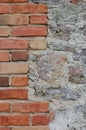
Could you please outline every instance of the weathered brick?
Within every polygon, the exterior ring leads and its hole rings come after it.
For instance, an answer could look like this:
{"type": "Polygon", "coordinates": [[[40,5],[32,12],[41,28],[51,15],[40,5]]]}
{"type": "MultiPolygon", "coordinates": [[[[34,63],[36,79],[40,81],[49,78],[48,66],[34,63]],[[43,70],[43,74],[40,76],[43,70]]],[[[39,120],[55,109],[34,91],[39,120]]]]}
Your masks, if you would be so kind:
{"type": "Polygon", "coordinates": [[[12,128],[12,130],[49,130],[49,127],[47,126],[30,126],[28,127],[27,125],[26,127],[22,127],[12,128]]]}
{"type": "Polygon", "coordinates": [[[30,45],[30,49],[36,50],[40,50],[47,49],[47,41],[45,40],[31,40],[30,45]]]}
{"type": "Polygon", "coordinates": [[[0,14],[9,14],[10,12],[10,5],[8,4],[2,3],[4,4],[0,4],[0,14]]]}
{"type": "Polygon", "coordinates": [[[32,125],[48,125],[49,121],[49,117],[45,114],[46,115],[34,115],[32,118],[32,125]]]}
{"type": "Polygon", "coordinates": [[[23,2],[27,2],[29,0],[11,0],[11,2],[21,2],[19,3],[23,2]]]}
{"type": "Polygon", "coordinates": [[[27,15],[21,14],[14,14],[16,15],[11,15],[10,18],[10,25],[28,25],[29,21],[29,19],[27,15]]]}
{"type": "Polygon", "coordinates": [[[32,112],[34,113],[37,112],[48,112],[48,108],[49,106],[48,102],[28,102],[30,103],[27,102],[25,103],[13,103],[12,108],[13,112],[27,112],[25,113],[30,112],[28,113],[32,112]]]}
{"type": "Polygon", "coordinates": [[[18,14],[12,15],[7,14],[3,15],[0,15],[0,25],[27,25],[29,23],[29,19],[27,15],[22,14],[18,14]]]}
{"type": "Polygon", "coordinates": [[[10,128],[8,127],[0,127],[0,130],[10,130],[10,128]]]}
{"type": "Polygon", "coordinates": [[[21,2],[19,3],[23,2],[27,2],[29,0],[11,0],[11,2],[21,2]]]}
{"type": "Polygon", "coordinates": [[[19,3],[26,2],[28,1],[26,0],[0,0],[1,4],[2,3],[14,2],[14,3],[17,2],[21,2],[19,3]]]}
{"type": "Polygon", "coordinates": [[[9,27],[0,27],[0,36],[4,36],[2,37],[6,36],[6,37],[10,35],[10,32],[9,27]]]}
{"type": "Polygon", "coordinates": [[[0,115],[0,125],[4,125],[5,126],[9,125],[18,126],[25,126],[29,125],[29,116],[27,115],[20,114],[22,115],[18,114],[11,114],[13,115],[10,114],[8,115],[0,115]]]}
{"type": "Polygon", "coordinates": [[[0,15],[0,25],[8,25],[10,22],[10,15],[0,15]]]}
{"type": "Polygon", "coordinates": [[[21,87],[28,86],[28,77],[26,76],[18,77],[17,75],[16,77],[12,77],[11,81],[11,85],[14,87],[21,87]]]}
{"type": "Polygon", "coordinates": [[[8,87],[9,85],[9,77],[0,77],[0,87],[8,87]]]}
{"type": "Polygon", "coordinates": [[[0,99],[28,99],[28,93],[27,89],[3,89],[5,90],[0,90],[0,99]]]}
{"type": "Polygon", "coordinates": [[[78,0],[70,0],[71,3],[77,4],[78,2],[78,0]]]}
{"type": "Polygon", "coordinates": [[[7,51],[3,52],[0,52],[0,62],[5,62],[10,60],[9,57],[9,52],[5,52],[7,51]]]}
{"type": "Polygon", "coordinates": [[[0,74],[23,74],[28,72],[28,64],[22,63],[7,63],[9,64],[4,63],[2,64],[0,64],[0,74]]]}
{"type": "Polygon", "coordinates": [[[48,8],[47,5],[43,4],[16,4],[12,5],[12,13],[47,13],[48,12],[48,8]]]}
{"type": "Polygon", "coordinates": [[[49,122],[51,123],[54,119],[55,111],[54,110],[50,110],[49,113],[49,122]]]}
{"type": "Polygon", "coordinates": [[[16,52],[12,52],[12,61],[27,61],[28,59],[28,51],[14,51],[16,52]]]}
{"type": "Polygon", "coordinates": [[[10,2],[12,0],[0,0],[1,3],[10,2]]]}
{"type": "Polygon", "coordinates": [[[2,103],[0,103],[0,112],[10,112],[10,103],[6,102],[2,103]]]}
{"type": "Polygon", "coordinates": [[[48,22],[47,15],[31,15],[30,18],[30,23],[33,24],[47,24],[48,22]]]}
{"type": "Polygon", "coordinates": [[[16,27],[12,28],[12,36],[46,36],[47,34],[47,26],[33,26],[25,27],[27,26],[24,26],[20,27],[16,27]]]}
{"type": "Polygon", "coordinates": [[[19,50],[23,50],[28,49],[28,40],[24,40],[20,39],[22,40],[12,39],[0,39],[0,49],[3,50],[11,50],[9,49],[16,50],[14,49],[19,50]]]}

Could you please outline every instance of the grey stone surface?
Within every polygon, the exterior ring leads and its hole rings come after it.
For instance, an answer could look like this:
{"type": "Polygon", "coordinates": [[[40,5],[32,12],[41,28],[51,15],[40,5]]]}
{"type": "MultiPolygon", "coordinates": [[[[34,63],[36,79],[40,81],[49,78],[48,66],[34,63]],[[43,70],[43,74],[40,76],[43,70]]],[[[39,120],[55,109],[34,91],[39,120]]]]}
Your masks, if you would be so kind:
{"type": "Polygon", "coordinates": [[[47,4],[49,8],[48,15],[49,22],[48,23],[48,35],[47,39],[48,43],[48,49],[43,51],[30,51],[30,58],[29,62],[30,68],[29,78],[30,76],[29,94],[30,100],[37,101],[49,101],[50,103],[50,110],[51,108],[56,111],[54,119],[50,124],[50,130],[86,130],[86,1],[84,0],[79,0],[79,3],[77,4],[70,3],[70,0],[30,0],[30,1],[38,3],[45,3],[47,4]]]}

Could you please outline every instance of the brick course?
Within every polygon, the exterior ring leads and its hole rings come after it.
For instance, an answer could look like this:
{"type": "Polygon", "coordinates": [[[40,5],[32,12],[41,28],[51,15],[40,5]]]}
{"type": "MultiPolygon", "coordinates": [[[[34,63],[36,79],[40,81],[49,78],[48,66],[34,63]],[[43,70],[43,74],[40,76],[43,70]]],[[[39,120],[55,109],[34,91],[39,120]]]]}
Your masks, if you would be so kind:
{"type": "Polygon", "coordinates": [[[34,50],[42,50],[47,48],[47,45],[46,38],[44,39],[47,35],[48,33],[47,22],[48,24],[47,14],[48,10],[47,5],[43,4],[32,4],[27,1],[29,0],[0,0],[0,130],[45,130],[49,130],[48,125],[49,102],[42,102],[44,101],[38,102],[33,102],[29,101],[29,93],[28,89],[29,83],[29,78],[28,74],[29,70],[28,59],[28,55],[29,49],[34,50]],[[39,40],[36,40],[36,36],[37,38],[39,40]],[[40,115],[40,114],[44,114],[45,115],[40,115]],[[34,125],[38,125],[36,126],[32,126],[34,125]],[[44,41],[42,38],[43,36],[44,41]],[[42,125],[38,126],[40,124],[42,125]],[[31,38],[34,37],[33,39],[31,38]]]}

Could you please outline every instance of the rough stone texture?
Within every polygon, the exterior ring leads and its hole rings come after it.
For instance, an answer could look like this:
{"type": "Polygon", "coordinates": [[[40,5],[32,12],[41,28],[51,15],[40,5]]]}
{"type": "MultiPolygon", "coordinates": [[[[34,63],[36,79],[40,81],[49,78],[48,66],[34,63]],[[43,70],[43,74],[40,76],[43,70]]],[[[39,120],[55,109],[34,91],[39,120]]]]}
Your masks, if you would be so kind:
{"type": "Polygon", "coordinates": [[[30,51],[30,56],[29,54],[30,59],[29,61],[30,67],[30,71],[29,75],[30,79],[29,91],[30,99],[33,100],[37,101],[46,100],[50,101],[50,108],[54,109],[56,111],[55,114],[54,120],[50,123],[50,130],[86,130],[86,1],[79,0],[78,4],[76,4],[70,3],[70,0],[30,0],[30,1],[38,3],[44,3],[48,4],[49,9],[48,14],[48,20],[49,18],[48,27],[49,27],[47,40],[48,42],[48,49],[43,51],[30,51]]]}

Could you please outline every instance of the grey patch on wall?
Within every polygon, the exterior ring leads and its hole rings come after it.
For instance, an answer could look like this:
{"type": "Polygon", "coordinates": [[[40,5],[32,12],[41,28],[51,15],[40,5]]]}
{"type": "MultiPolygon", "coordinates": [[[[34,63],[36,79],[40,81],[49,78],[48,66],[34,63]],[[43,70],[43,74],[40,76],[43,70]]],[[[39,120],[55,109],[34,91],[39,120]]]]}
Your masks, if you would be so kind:
{"type": "MultiPolygon", "coordinates": [[[[59,109],[56,111],[54,119],[52,123],[50,123],[50,129],[53,130],[86,130],[86,121],[84,117],[83,119],[84,113],[85,112],[86,112],[86,102],[85,104],[77,107],[76,105],[73,109],[67,108],[63,109],[59,109]]],[[[86,115],[86,113],[84,114],[86,115]]]]}
{"type": "Polygon", "coordinates": [[[49,97],[50,97],[50,99],[57,97],[59,98],[57,99],[61,98],[61,100],[71,100],[76,101],[79,97],[80,99],[80,94],[79,96],[78,92],[76,92],[70,89],[69,90],[67,86],[67,88],[62,88],[58,87],[60,88],[48,88],[44,95],[44,96],[49,97]]]}

